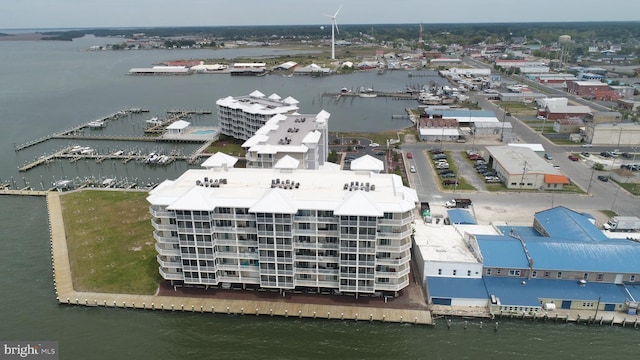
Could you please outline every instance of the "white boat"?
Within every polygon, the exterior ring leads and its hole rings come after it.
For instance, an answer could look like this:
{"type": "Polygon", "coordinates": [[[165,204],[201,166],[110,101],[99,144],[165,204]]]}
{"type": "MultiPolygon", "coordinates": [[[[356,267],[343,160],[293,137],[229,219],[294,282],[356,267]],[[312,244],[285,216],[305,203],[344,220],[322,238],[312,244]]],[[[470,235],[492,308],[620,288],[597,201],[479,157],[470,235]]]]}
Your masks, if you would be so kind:
{"type": "Polygon", "coordinates": [[[114,187],[116,184],[116,179],[110,178],[106,178],[108,179],[103,180],[102,185],[102,187],[109,188],[114,187]]]}
{"type": "Polygon", "coordinates": [[[162,124],[162,121],[157,117],[152,117],[152,118],[145,121],[148,125],[158,125],[162,124]]]}
{"type": "Polygon", "coordinates": [[[88,123],[87,124],[88,127],[91,128],[102,128],[106,127],[106,125],[105,121],[101,120],[96,120],[88,123]]]}
{"type": "Polygon", "coordinates": [[[361,93],[360,92],[359,97],[364,98],[373,98],[377,97],[377,94],[373,93],[361,93]]]}
{"type": "Polygon", "coordinates": [[[145,163],[154,163],[158,161],[159,157],[158,155],[154,153],[150,153],[145,160],[145,163]]]}

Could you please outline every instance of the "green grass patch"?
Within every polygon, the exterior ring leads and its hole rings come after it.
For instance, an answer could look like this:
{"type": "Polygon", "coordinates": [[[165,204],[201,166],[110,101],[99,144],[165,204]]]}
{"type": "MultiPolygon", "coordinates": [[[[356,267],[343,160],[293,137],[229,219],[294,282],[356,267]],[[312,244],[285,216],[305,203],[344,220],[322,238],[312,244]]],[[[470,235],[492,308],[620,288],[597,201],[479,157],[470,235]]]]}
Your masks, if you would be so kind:
{"type": "Polygon", "coordinates": [[[233,156],[237,156],[244,157],[246,150],[241,146],[244,142],[244,140],[235,139],[231,137],[223,135],[220,135],[219,140],[213,143],[207,148],[206,152],[213,154],[220,152],[233,156]]]}
{"type": "Polygon", "coordinates": [[[640,195],[640,184],[636,183],[621,183],[616,181],[617,184],[622,188],[628,192],[633,195],[638,196],[640,195]]]}
{"type": "Polygon", "coordinates": [[[98,190],[86,190],[62,195],[61,201],[74,290],[110,293],[145,294],[154,294],[161,279],[156,259],[155,240],[152,235],[151,215],[148,209],[147,192],[108,191],[98,190]]]}

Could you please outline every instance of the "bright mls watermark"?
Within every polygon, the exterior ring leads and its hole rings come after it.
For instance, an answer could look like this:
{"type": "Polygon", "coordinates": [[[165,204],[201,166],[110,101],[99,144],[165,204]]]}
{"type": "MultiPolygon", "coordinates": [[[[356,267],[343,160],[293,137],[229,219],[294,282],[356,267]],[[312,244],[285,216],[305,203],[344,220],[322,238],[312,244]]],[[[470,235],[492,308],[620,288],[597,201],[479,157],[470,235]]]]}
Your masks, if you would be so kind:
{"type": "Polygon", "coordinates": [[[4,341],[0,340],[0,360],[11,359],[37,359],[58,360],[58,341],[4,341]]]}

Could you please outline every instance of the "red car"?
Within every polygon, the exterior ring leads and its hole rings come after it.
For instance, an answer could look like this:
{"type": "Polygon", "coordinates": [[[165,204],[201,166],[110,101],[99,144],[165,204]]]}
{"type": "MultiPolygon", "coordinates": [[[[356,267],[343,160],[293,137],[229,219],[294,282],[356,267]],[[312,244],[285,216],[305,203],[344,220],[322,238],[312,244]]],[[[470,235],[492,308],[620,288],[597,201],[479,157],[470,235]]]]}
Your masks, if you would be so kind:
{"type": "Polygon", "coordinates": [[[574,161],[579,161],[579,158],[577,156],[573,155],[569,155],[568,158],[569,160],[574,161]]]}
{"type": "Polygon", "coordinates": [[[407,153],[407,158],[410,159],[414,158],[413,157],[412,153],[410,152],[407,153]]]}

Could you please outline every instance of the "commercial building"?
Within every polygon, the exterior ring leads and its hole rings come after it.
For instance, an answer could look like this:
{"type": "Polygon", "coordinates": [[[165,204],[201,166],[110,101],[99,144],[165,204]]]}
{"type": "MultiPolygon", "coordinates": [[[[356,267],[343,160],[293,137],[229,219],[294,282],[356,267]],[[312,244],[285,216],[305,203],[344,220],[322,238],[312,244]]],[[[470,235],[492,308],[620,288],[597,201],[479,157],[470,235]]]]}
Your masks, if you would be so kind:
{"type": "Polygon", "coordinates": [[[404,186],[398,175],[360,171],[283,169],[251,169],[230,167],[235,162],[228,156],[218,156],[208,163],[209,169],[189,169],[177,179],[164,181],[148,194],[160,273],[164,279],[173,283],[206,286],[276,289],[280,290],[311,289],[326,293],[395,295],[409,284],[412,225],[418,200],[416,191],[404,186]]]}
{"type": "Polygon", "coordinates": [[[250,138],[241,145],[246,149],[247,168],[266,168],[281,167],[311,169],[317,169],[325,163],[328,155],[328,121],[330,114],[324,110],[315,115],[301,114],[278,114],[274,116],[250,138]],[[287,159],[280,163],[283,159],[287,159]]]}
{"type": "Polygon", "coordinates": [[[607,124],[592,124],[587,126],[585,130],[585,142],[595,145],[608,145],[617,146],[621,145],[630,146],[640,146],[640,126],[636,123],[609,123],[607,124]]]}
{"type": "Polygon", "coordinates": [[[590,99],[612,101],[614,101],[622,97],[617,92],[610,88],[608,84],[596,81],[567,81],[567,92],[572,94],[590,99]]]}
{"type": "Polygon", "coordinates": [[[613,238],[597,228],[591,216],[562,207],[555,207],[535,214],[532,226],[515,226],[499,223],[482,226],[451,225],[432,230],[447,240],[427,239],[422,235],[422,227],[416,227],[416,240],[416,260],[425,284],[430,304],[488,307],[490,312],[512,314],[552,312],[557,309],[604,311],[624,311],[634,315],[638,306],[638,288],[640,272],[640,243],[626,238],[613,238]],[[418,260],[419,256],[426,259],[423,265],[418,260]],[[478,266],[482,266],[479,277],[476,273],[478,266]]]}
{"type": "Polygon", "coordinates": [[[268,97],[257,90],[246,96],[234,97],[229,96],[216,101],[219,125],[222,134],[235,138],[243,140],[247,140],[251,137],[275,115],[280,114],[292,114],[298,110],[298,101],[291,97],[283,99],[275,93],[268,97]]]}
{"type": "Polygon", "coordinates": [[[512,189],[531,189],[554,190],[561,190],[563,186],[570,184],[569,179],[549,163],[543,159],[531,149],[523,147],[505,146],[488,146],[486,148],[488,155],[488,162],[491,168],[495,169],[499,177],[507,188],[512,189]]]}

